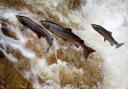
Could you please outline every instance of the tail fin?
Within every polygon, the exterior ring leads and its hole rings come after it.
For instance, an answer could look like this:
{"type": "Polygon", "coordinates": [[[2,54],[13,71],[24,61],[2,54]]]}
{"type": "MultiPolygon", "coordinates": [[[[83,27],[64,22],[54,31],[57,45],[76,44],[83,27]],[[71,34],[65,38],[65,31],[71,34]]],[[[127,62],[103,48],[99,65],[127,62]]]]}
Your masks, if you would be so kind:
{"type": "Polygon", "coordinates": [[[96,52],[94,49],[90,48],[86,49],[84,49],[83,52],[84,57],[87,59],[90,53],[96,52]]]}
{"type": "Polygon", "coordinates": [[[122,47],[120,46],[124,45],[124,43],[119,43],[121,44],[117,44],[116,47],[117,48],[122,47]]]}

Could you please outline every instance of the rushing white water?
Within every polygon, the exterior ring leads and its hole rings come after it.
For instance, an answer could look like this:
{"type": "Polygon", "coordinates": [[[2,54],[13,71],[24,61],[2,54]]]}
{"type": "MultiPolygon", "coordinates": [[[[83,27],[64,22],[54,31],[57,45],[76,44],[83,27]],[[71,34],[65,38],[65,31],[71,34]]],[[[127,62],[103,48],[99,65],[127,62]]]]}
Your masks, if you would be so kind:
{"type": "Polygon", "coordinates": [[[85,18],[87,26],[85,28],[86,30],[84,36],[86,41],[93,47],[102,55],[104,62],[104,89],[127,89],[128,87],[128,64],[127,66],[128,60],[128,50],[127,52],[128,46],[128,29],[128,25],[126,25],[128,21],[128,1],[126,0],[88,0],[86,6],[83,6],[82,8],[82,12],[85,18]],[[109,43],[103,41],[103,37],[93,30],[90,25],[91,23],[98,24],[105,27],[107,30],[111,31],[114,38],[119,42],[123,42],[126,44],[124,45],[118,49],[114,48],[116,47],[111,47],[109,43]]]}
{"type": "MultiPolygon", "coordinates": [[[[127,89],[128,87],[128,50],[127,52],[128,46],[128,29],[128,0],[86,0],[86,4],[82,4],[81,9],[78,13],[78,11],[71,11],[68,13],[68,17],[63,16],[60,12],[56,11],[55,14],[59,17],[60,21],[67,23],[71,22],[76,23],[81,25],[81,27],[78,31],[77,29],[73,27],[74,28],[73,32],[82,38],[85,42],[87,44],[98,52],[102,57],[104,62],[103,65],[103,72],[104,78],[103,85],[99,86],[103,88],[97,88],[100,89],[127,89]],[[113,33],[112,35],[117,41],[121,43],[124,42],[125,44],[121,47],[117,49],[116,50],[115,46],[111,46],[107,41],[105,43],[102,36],[92,29],[91,24],[98,24],[104,27],[113,33]]],[[[16,34],[19,39],[18,41],[5,36],[4,36],[2,32],[0,30],[0,43],[4,45],[5,46],[10,46],[21,51],[22,54],[26,57],[34,60],[30,60],[32,68],[31,67],[30,71],[25,72],[25,73],[28,78],[31,77],[32,82],[35,89],[77,89],[77,88],[69,84],[62,88],[61,87],[60,85],[59,72],[63,69],[67,71],[71,74],[78,74],[82,76],[83,75],[83,71],[82,69],[78,69],[71,65],[70,65],[66,62],[62,62],[61,60],[57,59],[57,63],[51,64],[53,65],[48,65],[46,58],[38,59],[35,56],[33,52],[28,49],[24,48],[24,44],[25,44],[27,40],[20,32],[17,26],[10,26],[10,27],[16,34]],[[42,78],[43,79],[48,79],[44,85],[44,86],[40,85],[38,81],[37,82],[38,76],[42,78]]],[[[2,17],[6,18],[10,20],[14,23],[18,23],[15,17],[15,15],[21,13],[14,10],[9,10],[5,11],[1,10],[0,13],[3,13],[2,17]]],[[[53,0],[55,1],[49,0],[45,0],[47,1],[43,1],[48,5],[52,5],[57,8],[58,3],[62,3],[63,0],[53,0]]],[[[13,57],[13,55],[7,53],[2,49],[0,49],[4,52],[7,57],[13,61],[14,61],[17,59],[13,57]]],[[[32,17],[31,13],[28,14],[28,12],[26,13],[22,12],[24,16],[32,17]]],[[[58,44],[55,39],[54,46],[55,50],[58,49],[58,44]]],[[[88,89],[85,85],[83,89],[88,89]]],[[[85,1],[83,0],[81,1],[85,3],[85,1]]],[[[55,9],[51,7],[53,10],[55,9]]],[[[94,89],[98,89],[96,88],[94,87],[94,89]]]]}
{"type": "Polygon", "coordinates": [[[82,29],[79,31],[75,31],[75,33],[79,35],[82,38],[92,47],[98,52],[101,54],[104,61],[104,84],[104,89],[127,89],[128,87],[128,65],[127,66],[128,60],[128,50],[127,52],[128,46],[128,29],[127,21],[128,23],[128,1],[126,0],[87,0],[86,3],[86,5],[82,6],[82,11],[81,9],[82,16],[77,12],[71,12],[68,19],[73,22],[82,24],[84,29],[82,29]],[[107,41],[105,42],[103,41],[103,37],[95,31],[92,29],[91,25],[92,23],[101,25],[102,26],[113,33],[112,35],[119,43],[124,42],[125,44],[121,47],[118,49],[117,50],[114,46],[112,47],[107,41]]]}

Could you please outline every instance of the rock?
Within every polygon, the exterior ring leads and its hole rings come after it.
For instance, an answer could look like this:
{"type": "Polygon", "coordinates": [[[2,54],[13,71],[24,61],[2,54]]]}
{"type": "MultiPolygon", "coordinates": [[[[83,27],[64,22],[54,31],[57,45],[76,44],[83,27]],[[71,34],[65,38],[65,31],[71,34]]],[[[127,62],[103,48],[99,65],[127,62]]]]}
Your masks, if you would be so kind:
{"type": "Polygon", "coordinates": [[[20,72],[7,58],[1,57],[0,60],[0,89],[33,89],[31,84],[20,72]]]}
{"type": "Polygon", "coordinates": [[[15,32],[12,31],[6,27],[2,28],[2,30],[3,34],[16,40],[18,40],[17,36],[16,36],[15,32]]]}
{"type": "Polygon", "coordinates": [[[10,0],[12,1],[8,0],[0,0],[0,4],[5,5],[3,6],[11,7],[19,9],[21,9],[21,6],[23,8],[25,4],[24,1],[25,0],[10,0]]]}

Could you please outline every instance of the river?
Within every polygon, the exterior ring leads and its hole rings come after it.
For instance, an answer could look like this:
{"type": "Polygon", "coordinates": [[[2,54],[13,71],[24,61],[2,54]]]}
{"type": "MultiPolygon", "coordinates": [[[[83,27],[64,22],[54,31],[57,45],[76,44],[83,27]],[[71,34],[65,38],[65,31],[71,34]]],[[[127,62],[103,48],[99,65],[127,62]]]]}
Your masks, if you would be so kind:
{"type": "Polygon", "coordinates": [[[8,24],[8,28],[12,30],[11,31],[15,33],[17,39],[13,39],[16,37],[9,37],[5,35],[0,30],[0,43],[4,47],[0,49],[12,63],[19,67],[19,65],[24,66],[21,70],[23,74],[26,78],[30,80],[34,88],[35,89],[127,89],[128,87],[128,50],[127,52],[128,46],[128,0],[75,0],[77,1],[69,0],[28,0],[24,1],[20,0],[19,1],[15,0],[7,2],[3,0],[0,5],[0,18],[4,18],[8,24]],[[96,50],[96,52],[90,55],[88,59],[85,60],[82,54],[81,48],[77,48],[69,43],[65,42],[61,39],[53,35],[54,39],[53,45],[50,49],[48,53],[43,52],[48,47],[45,38],[38,39],[36,35],[31,31],[20,23],[15,16],[16,14],[26,16],[32,19],[40,25],[39,20],[44,19],[48,19],[69,28],[72,28],[74,33],[84,40],[85,44],[92,48],[96,50]],[[91,27],[91,24],[97,24],[102,26],[108,30],[112,32],[112,36],[119,42],[126,43],[117,50],[115,46],[111,46],[108,41],[104,42],[104,38],[91,27]]]}

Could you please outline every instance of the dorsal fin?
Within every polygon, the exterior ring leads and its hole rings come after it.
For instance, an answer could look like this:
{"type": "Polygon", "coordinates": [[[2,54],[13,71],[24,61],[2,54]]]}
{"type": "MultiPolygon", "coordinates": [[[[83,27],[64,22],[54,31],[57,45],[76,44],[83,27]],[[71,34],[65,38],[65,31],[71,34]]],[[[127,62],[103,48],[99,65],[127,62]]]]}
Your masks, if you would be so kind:
{"type": "Polygon", "coordinates": [[[106,38],[104,38],[104,43],[106,40],[106,38]]]}
{"type": "Polygon", "coordinates": [[[112,32],[111,31],[107,31],[111,34],[112,36],[112,32]]]}
{"type": "Polygon", "coordinates": [[[72,29],[68,28],[65,28],[67,31],[72,32],[72,29]]]}
{"type": "Polygon", "coordinates": [[[81,40],[81,43],[84,43],[84,40],[81,40]]]}

